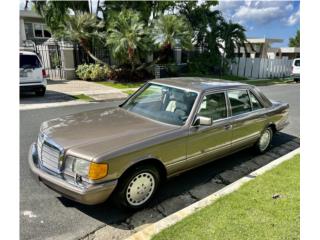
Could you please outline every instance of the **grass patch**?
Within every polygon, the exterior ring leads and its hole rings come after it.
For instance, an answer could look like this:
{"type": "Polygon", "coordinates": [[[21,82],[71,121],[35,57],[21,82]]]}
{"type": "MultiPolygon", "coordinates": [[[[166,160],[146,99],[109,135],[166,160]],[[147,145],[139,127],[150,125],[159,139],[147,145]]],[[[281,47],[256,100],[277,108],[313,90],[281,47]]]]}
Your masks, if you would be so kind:
{"type": "Polygon", "coordinates": [[[121,92],[127,93],[125,94],[131,95],[137,91],[134,90],[124,90],[121,92]]]}
{"type": "Polygon", "coordinates": [[[211,205],[199,211],[156,235],[152,240],[161,240],[182,239],[186,240],[203,239],[213,240],[217,239],[244,239],[248,240],[265,239],[300,239],[300,177],[299,173],[300,165],[300,155],[297,155],[274,169],[258,177],[254,180],[245,184],[237,191],[219,199],[211,205]],[[280,196],[275,198],[276,194],[280,196]]]}
{"type": "Polygon", "coordinates": [[[190,73],[181,75],[183,77],[201,77],[219,79],[233,81],[235,81],[249,84],[257,86],[265,86],[277,84],[291,83],[294,81],[291,79],[285,79],[279,78],[271,79],[255,80],[251,80],[247,78],[230,75],[221,75],[223,76],[217,75],[199,74],[195,74],[190,73]]]}
{"type": "Polygon", "coordinates": [[[257,86],[264,86],[278,84],[293,83],[294,81],[290,79],[269,79],[265,80],[252,80],[242,81],[242,82],[257,86]]]}
{"type": "Polygon", "coordinates": [[[74,95],[73,97],[78,100],[89,101],[95,100],[89,96],[88,96],[84,94],[80,94],[78,95],[74,95]]]}
{"type": "Polygon", "coordinates": [[[240,77],[231,75],[221,75],[223,76],[217,75],[204,74],[192,73],[188,73],[184,74],[180,74],[181,77],[199,77],[210,78],[226,80],[235,81],[241,81],[248,80],[248,79],[244,77],[240,77]]]}
{"type": "Polygon", "coordinates": [[[133,88],[137,88],[143,85],[145,83],[143,82],[127,83],[110,82],[97,82],[97,83],[102,85],[111,87],[119,89],[133,88]]]}

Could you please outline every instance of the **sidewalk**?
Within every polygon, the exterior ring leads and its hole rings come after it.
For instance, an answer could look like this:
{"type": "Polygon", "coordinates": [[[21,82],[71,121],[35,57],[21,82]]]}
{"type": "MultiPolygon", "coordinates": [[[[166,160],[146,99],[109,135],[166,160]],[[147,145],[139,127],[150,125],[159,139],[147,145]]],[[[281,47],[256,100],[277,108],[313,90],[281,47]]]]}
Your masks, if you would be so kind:
{"type": "Polygon", "coordinates": [[[97,101],[115,100],[120,99],[126,98],[127,94],[124,93],[118,89],[91,82],[80,80],[74,80],[66,81],[62,80],[56,81],[52,80],[48,80],[47,90],[55,92],[59,92],[68,95],[76,96],[82,94],[86,95],[92,98],[97,101]]]}

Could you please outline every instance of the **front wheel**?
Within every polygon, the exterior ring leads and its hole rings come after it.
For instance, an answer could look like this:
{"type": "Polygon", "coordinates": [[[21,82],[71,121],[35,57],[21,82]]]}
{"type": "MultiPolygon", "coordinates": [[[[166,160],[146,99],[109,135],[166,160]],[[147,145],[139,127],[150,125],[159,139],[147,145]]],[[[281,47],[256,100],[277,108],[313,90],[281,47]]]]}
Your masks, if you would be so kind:
{"type": "Polygon", "coordinates": [[[270,145],[273,136],[273,132],[271,128],[269,127],[263,131],[257,143],[256,144],[256,150],[260,153],[262,153],[266,151],[270,145]]]}
{"type": "Polygon", "coordinates": [[[120,206],[130,209],[139,209],[144,207],[148,204],[155,193],[159,185],[160,181],[160,176],[158,170],[153,166],[138,166],[127,174],[121,179],[114,199],[116,203],[120,204],[120,206]]]}

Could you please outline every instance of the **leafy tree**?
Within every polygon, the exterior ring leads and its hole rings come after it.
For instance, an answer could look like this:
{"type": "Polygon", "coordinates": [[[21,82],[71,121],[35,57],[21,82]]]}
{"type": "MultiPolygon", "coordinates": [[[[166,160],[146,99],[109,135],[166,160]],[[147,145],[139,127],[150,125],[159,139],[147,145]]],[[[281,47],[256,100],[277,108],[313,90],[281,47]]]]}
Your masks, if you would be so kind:
{"type": "Polygon", "coordinates": [[[104,23],[98,20],[95,15],[89,13],[77,12],[75,15],[66,15],[64,24],[59,31],[54,34],[60,38],[61,38],[79,43],[90,57],[98,63],[105,64],[105,63],[93,55],[90,49],[91,41],[94,39],[102,40],[100,39],[103,38],[103,33],[101,33],[101,30],[104,29],[104,23]]]}
{"type": "Polygon", "coordinates": [[[160,56],[157,61],[159,61],[167,57],[168,53],[175,47],[180,47],[183,49],[190,50],[192,47],[192,31],[187,20],[184,17],[175,15],[163,15],[155,20],[152,30],[153,39],[155,44],[160,50],[160,56]]]}
{"type": "Polygon", "coordinates": [[[47,26],[52,33],[58,32],[62,30],[62,25],[66,24],[65,23],[65,17],[69,15],[69,11],[71,10],[75,12],[81,11],[82,12],[89,12],[89,5],[88,1],[55,1],[51,0],[43,1],[35,0],[37,1],[32,1],[35,9],[37,13],[41,15],[44,19],[46,23],[47,26]]]}
{"type": "Polygon", "coordinates": [[[223,21],[221,24],[221,38],[224,42],[224,47],[225,57],[231,59],[235,58],[235,49],[239,49],[240,47],[244,47],[246,50],[246,43],[248,43],[247,39],[246,41],[245,29],[242,25],[235,23],[231,21],[227,22],[223,21]]]}
{"type": "Polygon", "coordinates": [[[300,47],[300,30],[301,29],[297,30],[296,35],[292,38],[289,39],[289,47],[300,47]]]}
{"type": "Polygon", "coordinates": [[[204,47],[205,43],[205,38],[208,33],[208,26],[213,24],[213,20],[215,20],[215,24],[218,24],[217,19],[218,21],[217,15],[222,17],[219,11],[211,11],[210,9],[218,3],[217,1],[205,1],[200,5],[195,1],[183,1],[176,4],[176,8],[180,14],[186,17],[190,24],[192,28],[193,32],[193,37],[195,40],[195,45],[199,47],[204,47]]]}
{"type": "Polygon", "coordinates": [[[106,43],[110,48],[113,56],[122,64],[130,63],[132,72],[136,70],[136,65],[140,63],[142,58],[146,57],[146,54],[150,53],[152,44],[149,35],[150,35],[145,23],[142,21],[139,13],[131,10],[124,10],[119,13],[121,14],[116,13],[110,20],[109,27],[107,33],[106,39],[106,43]]]}

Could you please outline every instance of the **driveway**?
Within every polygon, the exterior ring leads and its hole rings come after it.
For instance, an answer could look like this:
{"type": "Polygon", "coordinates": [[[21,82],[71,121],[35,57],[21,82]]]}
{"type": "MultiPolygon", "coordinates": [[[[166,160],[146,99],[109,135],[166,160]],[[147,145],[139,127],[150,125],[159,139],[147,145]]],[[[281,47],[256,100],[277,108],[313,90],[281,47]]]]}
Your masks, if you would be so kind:
{"type": "Polygon", "coordinates": [[[300,132],[299,123],[299,85],[280,85],[261,88],[269,98],[290,102],[290,119],[291,125],[282,133],[276,135],[272,143],[272,148],[265,154],[257,156],[249,149],[211,163],[188,172],[170,180],[162,185],[150,208],[134,213],[125,211],[115,208],[112,202],[108,201],[97,206],[86,206],[75,203],[60,196],[35,180],[30,173],[27,164],[27,157],[28,149],[32,142],[36,140],[41,122],[59,116],[99,108],[116,106],[120,102],[90,104],[46,109],[20,111],[20,118],[21,125],[20,134],[20,239],[122,239],[145,225],[156,221],[171,213],[180,209],[214,192],[235,181],[250,172],[270,162],[276,158],[298,147],[300,142],[299,138],[300,132]]]}
{"type": "Polygon", "coordinates": [[[77,95],[84,94],[98,101],[114,99],[122,99],[128,96],[119,90],[114,88],[91,82],[80,80],[71,80],[67,81],[63,80],[48,80],[47,90],[45,96],[41,97],[36,96],[33,92],[25,92],[20,95],[20,107],[27,108],[35,108],[38,106],[43,106],[48,107],[56,105],[56,106],[76,104],[74,102],[81,103],[81,101],[77,102],[73,96],[77,95]]]}

